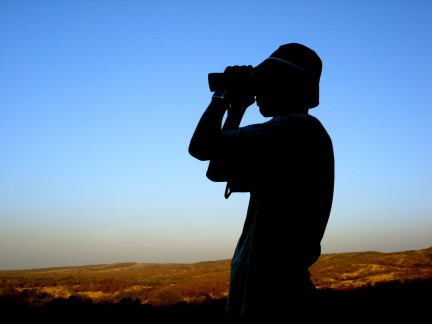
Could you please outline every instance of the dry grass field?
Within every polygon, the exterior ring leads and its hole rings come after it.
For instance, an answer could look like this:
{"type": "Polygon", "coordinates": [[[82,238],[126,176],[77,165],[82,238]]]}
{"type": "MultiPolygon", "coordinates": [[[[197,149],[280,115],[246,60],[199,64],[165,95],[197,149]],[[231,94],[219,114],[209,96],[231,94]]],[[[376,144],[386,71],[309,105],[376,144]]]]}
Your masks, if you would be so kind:
{"type": "MultiPolygon", "coordinates": [[[[230,260],[221,260],[184,264],[125,263],[23,270],[0,271],[0,310],[4,316],[10,316],[15,319],[62,323],[68,320],[82,323],[103,320],[107,322],[131,320],[152,323],[164,320],[181,319],[192,321],[221,323],[227,320],[224,314],[228,285],[230,260]]],[[[312,278],[318,289],[321,305],[315,309],[316,317],[343,321],[347,319],[373,321],[406,318],[410,320],[425,315],[432,303],[432,248],[421,250],[397,252],[393,253],[363,252],[324,254],[311,269],[312,278]]]]}

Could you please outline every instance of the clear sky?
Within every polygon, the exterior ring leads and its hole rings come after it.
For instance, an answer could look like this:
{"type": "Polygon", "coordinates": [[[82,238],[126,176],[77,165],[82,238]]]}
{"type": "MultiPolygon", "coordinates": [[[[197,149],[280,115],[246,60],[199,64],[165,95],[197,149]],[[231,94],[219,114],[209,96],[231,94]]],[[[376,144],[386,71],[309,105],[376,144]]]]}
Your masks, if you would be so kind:
{"type": "MultiPolygon", "coordinates": [[[[309,112],[320,119],[333,139],[336,165],[336,175],[333,208],[322,245],[323,253],[374,251],[391,252],[432,247],[432,0],[289,1],[275,0],[223,1],[39,0],[0,0],[0,269],[15,269],[122,262],[187,263],[231,258],[245,218],[248,194],[234,194],[227,200],[223,197],[224,183],[212,183],[204,176],[208,165],[191,157],[187,150],[192,133],[211,96],[207,82],[208,72],[221,72],[229,65],[257,65],[281,45],[294,41],[313,48],[323,60],[320,105],[309,112]]],[[[253,105],[247,112],[243,125],[265,121],[253,105]]]]}

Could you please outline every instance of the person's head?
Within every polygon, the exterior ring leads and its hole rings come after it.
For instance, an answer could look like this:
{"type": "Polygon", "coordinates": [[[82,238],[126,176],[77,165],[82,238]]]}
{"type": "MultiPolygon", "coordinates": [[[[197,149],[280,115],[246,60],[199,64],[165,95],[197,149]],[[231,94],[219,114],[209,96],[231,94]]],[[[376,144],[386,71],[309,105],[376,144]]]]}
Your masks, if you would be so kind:
{"type": "Polygon", "coordinates": [[[296,112],[304,112],[319,105],[319,84],[322,67],[322,62],[318,55],[311,49],[303,45],[296,43],[290,43],[281,46],[264,61],[254,68],[254,72],[257,82],[256,97],[256,101],[262,115],[268,117],[296,112]]]}

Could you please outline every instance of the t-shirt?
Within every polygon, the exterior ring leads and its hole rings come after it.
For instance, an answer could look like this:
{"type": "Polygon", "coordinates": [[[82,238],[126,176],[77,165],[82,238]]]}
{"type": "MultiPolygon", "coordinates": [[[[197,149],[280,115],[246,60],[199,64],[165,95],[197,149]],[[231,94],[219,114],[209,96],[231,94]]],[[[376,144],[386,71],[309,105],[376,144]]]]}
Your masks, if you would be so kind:
{"type": "Polygon", "coordinates": [[[334,158],[332,142],[326,130],[318,119],[308,114],[291,114],[275,117],[265,123],[251,125],[232,130],[223,131],[217,141],[216,157],[210,161],[207,176],[214,181],[227,181],[228,192],[250,192],[250,199],[245,222],[232,259],[227,311],[231,314],[244,315],[252,314],[267,307],[274,307],[288,296],[293,298],[312,287],[308,268],[317,261],[321,253],[321,243],[330,214],[333,197],[334,179],[334,158]]]}

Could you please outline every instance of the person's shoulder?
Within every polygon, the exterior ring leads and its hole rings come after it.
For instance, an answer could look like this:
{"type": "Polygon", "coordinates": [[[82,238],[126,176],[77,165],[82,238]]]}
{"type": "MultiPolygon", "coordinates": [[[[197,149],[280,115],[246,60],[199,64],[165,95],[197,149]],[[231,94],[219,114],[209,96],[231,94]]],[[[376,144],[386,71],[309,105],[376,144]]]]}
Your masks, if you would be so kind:
{"type": "Polygon", "coordinates": [[[273,125],[278,125],[280,129],[282,129],[288,133],[309,132],[315,133],[316,132],[326,132],[325,128],[319,119],[307,113],[297,114],[292,114],[282,115],[273,118],[269,123],[273,125]]]}
{"type": "Polygon", "coordinates": [[[258,123],[246,125],[235,129],[229,130],[223,130],[221,134],[225,137],[254,137],[259,136],[268,131],[268,127],[266,126],[266,122],[262,123],[258,123]]]}
{"type": "Polygon", "coordinates": [[[280,115],[276,116],[267,122],[270,125],[280,125],[295,124],[309,122],[313,121],[314,117],[308,114],[304,113],[290,113],[292,114],[280,115]]]}

